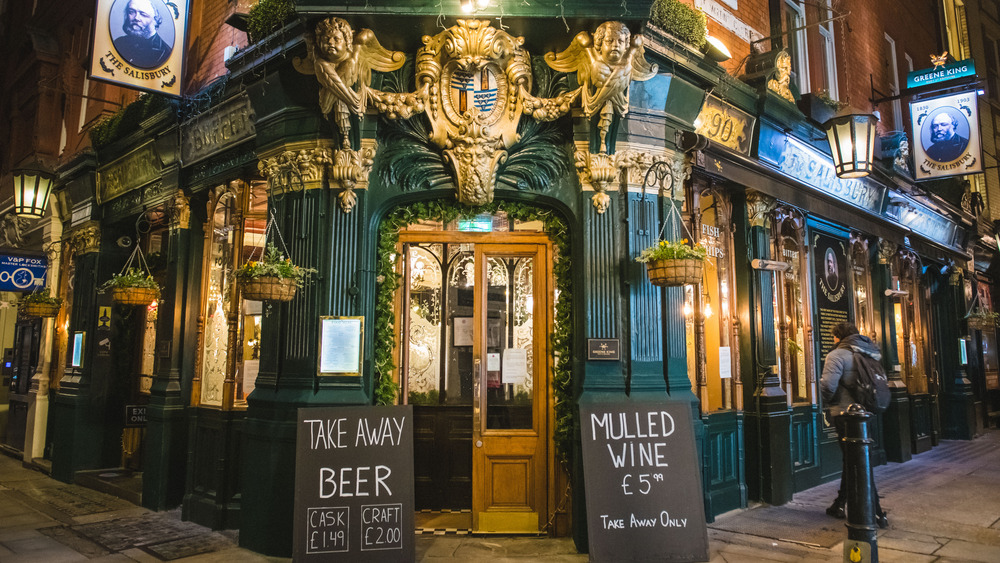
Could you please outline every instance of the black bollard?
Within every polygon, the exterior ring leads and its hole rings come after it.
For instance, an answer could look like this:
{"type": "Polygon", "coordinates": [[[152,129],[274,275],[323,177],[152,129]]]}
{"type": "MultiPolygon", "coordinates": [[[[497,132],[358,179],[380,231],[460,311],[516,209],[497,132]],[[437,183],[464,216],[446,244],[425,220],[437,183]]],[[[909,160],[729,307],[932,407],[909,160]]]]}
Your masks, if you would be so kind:
{"type": "Polygon", "coordinates": [[[870,460],[870,446],[872,442],[868,430],[868,421],[872,415],[864,410],[861,405],[854,403],[841,415],[846,419],[845,445],[844,449],[847,493],[847,523],[848,537],[844,545],[844,563],[877,563],[878,559],[872,475],[870,460]]]}

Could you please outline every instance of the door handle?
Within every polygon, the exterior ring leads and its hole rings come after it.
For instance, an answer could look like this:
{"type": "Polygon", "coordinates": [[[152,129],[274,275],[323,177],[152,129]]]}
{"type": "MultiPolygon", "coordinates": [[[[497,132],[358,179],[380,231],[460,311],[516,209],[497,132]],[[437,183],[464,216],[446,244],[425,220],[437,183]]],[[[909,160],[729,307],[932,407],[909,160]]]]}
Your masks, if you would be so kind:
{"type": "Polygon", "coordinates": [[[481,361],[479,357],[474,358],[473,377],[473,424],[474,432],[478,433],[480,431],[481,411],[481,399],[480,395],[481,383],[481,375],[480,371],[481,367],[481,361]]]}

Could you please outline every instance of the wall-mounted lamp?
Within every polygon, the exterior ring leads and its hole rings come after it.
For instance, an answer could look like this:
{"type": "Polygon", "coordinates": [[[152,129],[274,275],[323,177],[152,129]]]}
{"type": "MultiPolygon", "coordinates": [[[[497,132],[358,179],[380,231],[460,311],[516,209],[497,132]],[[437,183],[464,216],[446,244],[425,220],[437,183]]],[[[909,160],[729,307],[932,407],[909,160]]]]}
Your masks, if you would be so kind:
{"type": "Polygon", "coordinates": [[[873,114],[863,114],[846,108],[822,125],[827,132],[828,140],[836,173],[839,178],[858,178],[866,176],[871,172],[874,158],[875,128],[878,120],[873,114]]]}
{"type": "Polygon", "coordinates": [[[884,293],[886,297],[892,297],[905,296],[910,294],[907,290],[886,289],[884,293]]]}
{"type": "Polygon", "coordinates": [[[486,9],[490,5],[490,0],[460,0],[461,8],[464,13],[470,14],[480,10],[486,9]]]}
{"type": "Polygon", "coordinates": [[[707,58],[717,63],[724,62],[732,58],[732,56],[728,49],[719,39],[709,35],[706,35],[706,42],[702,50],[702,51],[707,58]]]}
{"type": "Polygon", "coordinates": [[[784,271],[790,269],[790,264],[786,262],[772,260],[756,259],[751,260],[751,267],[756,270],[775,271],[784,271]]]}
{"type": "Polygon", "coordinates": [[[14,196],[15,200],[14,211],[18,216],[28,218],[43,218],[47,209],[49,197],[55,176],[36,164],[13,170],[14,196]]]}

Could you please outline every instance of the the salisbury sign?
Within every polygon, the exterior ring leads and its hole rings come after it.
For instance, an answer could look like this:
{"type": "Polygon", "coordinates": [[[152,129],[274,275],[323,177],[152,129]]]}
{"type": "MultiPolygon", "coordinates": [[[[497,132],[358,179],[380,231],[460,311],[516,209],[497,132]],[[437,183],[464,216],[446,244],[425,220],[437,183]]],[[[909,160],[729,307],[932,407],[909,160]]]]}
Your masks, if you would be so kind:
{"type": "Polygon", "coordinates": [[[922,180],[977,173],[982,172],[982,162],[979,129],[977,92],[972,91],[912,102],[910,108],[914,140],[914,157],[915,179],[922,180]]]}
{"type": "Polygon", "coordinates": [[[122,85],[177,97],[181,96],[181,80],[183,69],[188,10],[188,1],[182,0],[97,0],[93,34],[93,51],[89,73],[90,77],[122,85]]]}
{"type": "Polygon", "coordinates": [[[411,406],[378,407],[300,408],[297,433],[293,559],[297,561],[406,562],[414,560],[413,426],[411,406]]]}
{"type": "Polygon", "coordinates": [[[627,401],[581,406],[581,434],[583,450],[590,560],[596,562],[641,561],[708,561],[708,544],[701,484],[689,403],[678,401],[646,403],[627,401]]]}

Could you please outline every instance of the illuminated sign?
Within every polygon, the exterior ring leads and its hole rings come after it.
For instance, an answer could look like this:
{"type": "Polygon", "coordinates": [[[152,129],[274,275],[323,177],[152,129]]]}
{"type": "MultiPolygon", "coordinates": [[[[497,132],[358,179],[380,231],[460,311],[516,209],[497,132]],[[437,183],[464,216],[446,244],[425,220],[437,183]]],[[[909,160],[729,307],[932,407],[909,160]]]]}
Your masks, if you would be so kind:
{"type": "Polygon", "coordinates": [[[909,72],[907,76],[907,88],[922,86],[975,75],[976,72],[973,59],[969,59],[938,67],[909,72]]]}
{"type": "Polygon", "coordinates": [[[914,140],[914,157],[915,179],[922,180],[977,173],[982,172],[978,114],[978,100],[975,90],[911,103],[910,110],[914,140]]]}
{"type": "Polygon", "coordinates": [[[460,219],[458,222],[458,230],[462,232],[482,232],[487,233],[493,231],[492,217],[488,216],[478,216],[472,219],[460,219]]]}
{"type": "Polygon", "coordinates": [[[185,34],[187,26],[188,2],[169,0],[97,0],[93,34],[93,51],[89,72],[89,77],[180,98],[185,46],[185,34]]]}

